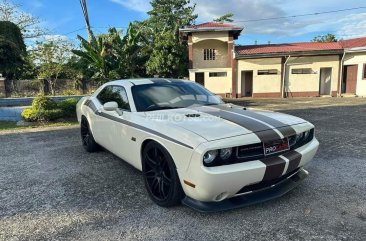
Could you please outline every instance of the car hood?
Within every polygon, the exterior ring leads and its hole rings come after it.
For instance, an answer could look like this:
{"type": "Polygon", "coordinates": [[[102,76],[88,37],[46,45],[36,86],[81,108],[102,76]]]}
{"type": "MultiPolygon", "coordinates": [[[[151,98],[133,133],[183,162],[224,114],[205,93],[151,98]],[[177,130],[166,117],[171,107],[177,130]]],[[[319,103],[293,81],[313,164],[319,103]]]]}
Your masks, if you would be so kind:
{"type": "Polygon", "coordinates": [[[212,141],[231,137],[255,133],[262,132],[272,129],[278,129],[307,122],[303,119],[285,114],[275,112],[245,109],[239,106],[223,105],[218,106],[203,106],[160,111],[146,112],[147,117],[152,121],[157,122],[161,124],[179,127],[196,134],[202,137],[208,141],[212,141]]]}

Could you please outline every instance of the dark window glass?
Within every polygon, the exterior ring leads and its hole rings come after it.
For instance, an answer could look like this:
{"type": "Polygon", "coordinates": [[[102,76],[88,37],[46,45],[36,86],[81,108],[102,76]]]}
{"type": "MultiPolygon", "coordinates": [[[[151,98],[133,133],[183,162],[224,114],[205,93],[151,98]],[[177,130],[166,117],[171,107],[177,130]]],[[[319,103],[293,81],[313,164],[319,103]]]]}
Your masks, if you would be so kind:
{"type": "Polygon", "coordinates": [[[134,101],[137,111],[150,111],[163,109],[167,109],[184,108],[195,105],[217,105],[223,103],[221,99],[216,96],[200,85],[193,82],[185,82],[181,82],[161,83],[138,85],[132,87],[132,93],[134,101]]]}
{"type": "Polygon", "coordinates": [[[227,72],[210,72],[209,75],[209,77],[227,77],[227,72]]]}
{"type": "Polygon", "coordinates": [[[98,94],[97,98],[101,103],[103,105],[108,102],[117,102],[119,108],[125,110],[130,110],[130,108],[128,100],[126,91],[125,91],[124,87],[120,86],[107,86],[98,94]]]}
{"type": "Polygon", "coordinates": [[[258,75],[276,75],[278,74],[278,70],[276,69],[270,69],[268,70],[258,70],[258,75]]]}
{"type": "Polygon", "coordinates": [[[300,68],[298,69],[292,69],[291,73],[294,74],[313,74],[313,72],[311,68],[300,68]]]}
{"type": "Polygon", "coordinates": [[[364,64],[363,67],[363,79],[366,79],[366,64],[364,64]]]}

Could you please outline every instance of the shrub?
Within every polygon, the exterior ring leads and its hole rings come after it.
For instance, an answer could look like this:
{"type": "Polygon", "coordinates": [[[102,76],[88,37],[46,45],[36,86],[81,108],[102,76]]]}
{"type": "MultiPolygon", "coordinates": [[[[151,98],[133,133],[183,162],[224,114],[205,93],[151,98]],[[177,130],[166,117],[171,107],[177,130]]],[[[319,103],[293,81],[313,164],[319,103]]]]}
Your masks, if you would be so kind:
{"type": "Polygon", "coordinates": [[[26,108],[28,109],[24,109],[21,114],[22,118],[26,121],[31,122],[37,121],[36,112],[37,111],[35,111],[31,108],[26,108]]]}
{"type": "Polygon", "coordinates": [[[52,98],[40,95],[39,94],[32,102],[32,109],[41,110],[51,110],[57,108],[57,104],[52,98]]]}
{"type": "Polygon", "coordinates": [[[78,100],[74,98],[70,98],[59,102],[57,105],[60,110],[62,110],[64,118],[65,117],[76,117],[76,105],[78,102],[78,100]]]}
{"type": "Polygon", "coordinates": [[[21,115],[25,120],[30,122],[41,121],[52,121],[60,118],[63,117],[63,110],[59,108],[58,107],[56,102],[49,97],[42,96],[38,96],[33,100],[31,108],[24,109],[21,115]]]}
{"type": "Polygon", "coordinates": [[[31,108],[29,108],[22,111],[21,115],[25,121],[31,122],[40,121],[53,121],[63,117],[63,112],[61,109],[45,110],[39,110],[31,108]]]}

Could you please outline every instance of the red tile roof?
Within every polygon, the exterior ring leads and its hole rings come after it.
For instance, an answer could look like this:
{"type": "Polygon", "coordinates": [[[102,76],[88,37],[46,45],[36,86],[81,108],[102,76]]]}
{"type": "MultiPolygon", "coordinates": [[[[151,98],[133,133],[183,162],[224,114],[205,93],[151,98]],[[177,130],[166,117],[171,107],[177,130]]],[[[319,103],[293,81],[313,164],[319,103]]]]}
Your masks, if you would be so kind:
{"type": "Polygon", "coordinates": [[[310,42],[305,42],[301,43],[296,43],[278,44],[258,45],[236,46],[235,49],[237,53],[241,55],[264,54],[285,53],[298,52],[311,51],[338,50],[342,50],[342,46],[337,42],[326,43],[310,42]]]}
{"type": "Polygon", "coordinates": [[[341,40],[337,42],[324,43],[312,42],[289,43],[283,44],[254,45],[238,46],[235,47],[236,52],[240,55],[270,54],[293,53],[299,52],[320,51],[331,51],[342,50],[348,48],[366,47],[366,37],[361,37],[363,38],[358,38],[345,40],[341,40]]]}
{"type": "Polygon", "coordinates": [[[366,47],[366,37],[362,37],[360,38],[356,38],[347,40],[343,40],[339,41],[339,42],[343,48],[353,48],[362,47],[366,47]]]}
{"type": "Polygon", "coordinates": [[[226,23],[211,22],[208,22],[204,23],[196,25],[189,26],[189,28],[195,28],[193,29],[204,28],[242,28],[237,26],[236,26],[232,24],[226,23]]]}

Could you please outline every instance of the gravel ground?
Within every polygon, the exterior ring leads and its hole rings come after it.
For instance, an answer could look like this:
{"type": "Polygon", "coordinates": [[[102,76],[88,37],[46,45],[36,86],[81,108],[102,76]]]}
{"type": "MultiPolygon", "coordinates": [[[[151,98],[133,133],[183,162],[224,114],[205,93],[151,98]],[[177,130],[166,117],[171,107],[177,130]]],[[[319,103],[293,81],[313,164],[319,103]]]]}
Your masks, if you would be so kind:
{"type": "Polygon", "coordinates": [[[310,175],[299,188],[276,200],[232,211],[209,214],[202,214],[183,206],[167,209],[158,207],[149,200],[144,188],[141,174],[130,166],[109,153],[103,152],[92,154],[86,153],[80,144],[78,128],[52,129],[11,133],[7,132],[0,133],[0,240],[276,240],[366,240],[366,108],[365,99],[320,99],[297,100],[292,102],[280,100],[241,100],[237,103],[271,109],[276,109],[302,117],[315,124],[321,147],[316,157],[308,168],[310,175]]]}

